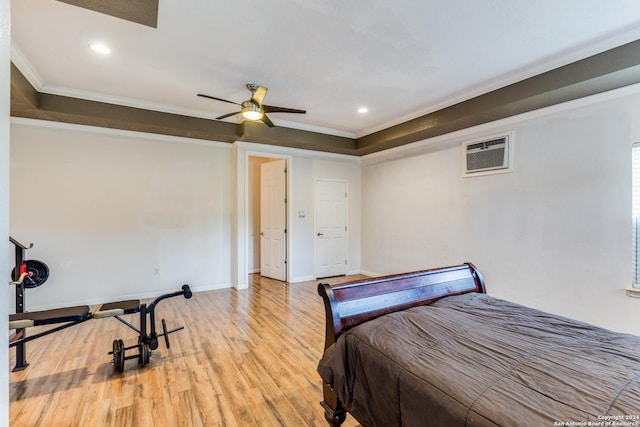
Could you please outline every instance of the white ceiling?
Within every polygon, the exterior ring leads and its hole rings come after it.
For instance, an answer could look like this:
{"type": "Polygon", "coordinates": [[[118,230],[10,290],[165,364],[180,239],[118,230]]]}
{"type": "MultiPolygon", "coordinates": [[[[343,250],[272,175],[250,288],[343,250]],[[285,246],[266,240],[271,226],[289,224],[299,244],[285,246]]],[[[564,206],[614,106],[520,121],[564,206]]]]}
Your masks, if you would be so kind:
{"type": "Polygon", "coordinates": [[[636,0],[356,0],[344,1],[272,0],[268,1],[160,0],[157,29],[52,0],[11,0],[12,60],[38,91],[207,118],[235,111],[236,106],[195,96],[203,93],[241,103],[250,96],[244,85],[253,81],[269,88],[265,104],[308,110],[306,115],[270,114],[272,120],[279,125],[352,137],[359,137],[640,38],[640,1],[636,0]],[[113,52],[107,56],[96,55],[87,46],[97,40],[107,43],[113,52]],[[356,112],[358,107],[367,105],[369,112],[364,115],[356,112]]]}

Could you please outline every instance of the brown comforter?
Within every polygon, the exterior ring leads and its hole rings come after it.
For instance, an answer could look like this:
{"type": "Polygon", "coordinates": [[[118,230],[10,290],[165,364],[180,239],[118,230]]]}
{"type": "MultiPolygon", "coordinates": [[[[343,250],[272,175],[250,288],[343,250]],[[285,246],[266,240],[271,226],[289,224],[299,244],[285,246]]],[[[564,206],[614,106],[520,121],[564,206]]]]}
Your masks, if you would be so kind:
{"type": "Polygon", "coordinates": [[[325,382],[331,385],[346,409],[364,426],[566,426],[615,425],[640,426],[640,337],[617,333],[494,298],[484,294],[471,293],[442,299],[429,306],[413,308],[368,321],[350,330],[325,352],[317,369],[325,382]]]}

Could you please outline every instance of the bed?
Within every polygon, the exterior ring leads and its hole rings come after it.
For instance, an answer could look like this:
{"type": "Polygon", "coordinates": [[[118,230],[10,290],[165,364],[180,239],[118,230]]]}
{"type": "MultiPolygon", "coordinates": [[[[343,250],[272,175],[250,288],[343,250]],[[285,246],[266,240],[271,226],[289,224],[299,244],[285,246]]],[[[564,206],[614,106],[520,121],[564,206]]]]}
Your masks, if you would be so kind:
{"type": "Polygon", "coordinates": [[[330,426],[341,426],[349,412],[362,426],[553,426],[640,425],[640,337],[618,333],[488,296],[483,279],[472,263],[461,265],[362,280],[335,285],[320,284],[318,290],[324,301],[326,315],[325,348],[317,369],[323,381],[325,417],[330,426]]]}

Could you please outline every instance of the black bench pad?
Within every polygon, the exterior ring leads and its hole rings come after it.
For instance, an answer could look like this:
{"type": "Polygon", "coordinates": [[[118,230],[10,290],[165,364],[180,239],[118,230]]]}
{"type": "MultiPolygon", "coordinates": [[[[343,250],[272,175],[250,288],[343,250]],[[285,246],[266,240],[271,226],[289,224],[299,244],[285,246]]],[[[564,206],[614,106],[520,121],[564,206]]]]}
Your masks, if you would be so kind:
{"type": "Polygon", "coordinates": [[[88,319],[90,317],[89,306],[76,306],[57,309],[11,314],[9,317],[10,328],[14,329],[17,327],[12,327],[12,323],[22,325],[19,327],[39,326],[66,322],[81,321],[88,319]]]}
{"type": "Polygon", "coordinates": [[[140,311],[140,300],[125,300],[127,301],[112,302],[103,304],[99,306],[94,310],[93,315],[94,318],[100,318],[109,317],[126,314],[136,313],[140,311]]]}

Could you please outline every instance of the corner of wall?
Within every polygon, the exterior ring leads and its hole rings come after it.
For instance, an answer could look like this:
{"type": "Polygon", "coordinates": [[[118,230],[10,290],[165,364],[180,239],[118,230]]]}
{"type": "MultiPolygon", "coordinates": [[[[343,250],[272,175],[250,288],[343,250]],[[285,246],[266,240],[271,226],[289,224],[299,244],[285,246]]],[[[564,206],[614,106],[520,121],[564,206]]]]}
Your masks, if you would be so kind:
{"type": "MultiPolygon", "coordinates": [[[[10,133],[9,119],[10,85],[10,55],[10,0],[0,0],[0,64],[0,81],[2,85],[0,89],[0,166],[0,214],[0,254],[4,254],[4,260],[9,259],[9,165],[10,153],[9,149],[10,133]]],[[[0,370],[0,426],[8,426],[9,418],[9,380],[7,367],[9,350],[7,346],[2,346],[0,352],[0,365],[5,367],[0,370]]],[[[7,303],[0,303],[0,339],[3,343],[8,341],[8,307],[7,303]]],[[[0,277],[7,279],[10,275],[7,263],[0,263],[0,277]]]]}

